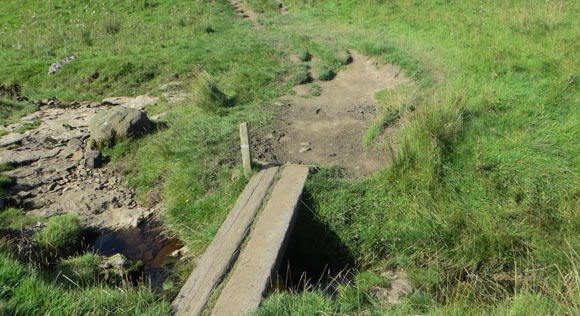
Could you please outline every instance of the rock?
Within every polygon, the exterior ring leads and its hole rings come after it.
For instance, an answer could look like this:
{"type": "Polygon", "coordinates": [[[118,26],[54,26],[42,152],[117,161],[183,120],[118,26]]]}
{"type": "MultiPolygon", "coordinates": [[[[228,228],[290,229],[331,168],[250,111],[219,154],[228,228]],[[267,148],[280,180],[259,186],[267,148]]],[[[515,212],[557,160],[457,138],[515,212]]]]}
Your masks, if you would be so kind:
{"type": "Polygon", "coordinates": [[[155,115],[151,117],[151,121],[156,122],[158,122],[165,119],[167,117],[167,113],[165,112],[163,113],[162,113],[155,115]]]}
{"type": "Polygon", "coordinates": [[[142,110],[149,105],[156,105],[160,99],[156,97],[152,97],[145,95],[134,97],[117,97],[107,98],[102,101],[102,105],[115,105],[130,108],[142,110]]]}
{"type": "Polygon", "coordinates": [[[276,106],[281,107],[285,105],[284,103],[280,102],[274,102],[273,105],[276,106]]]}
{"type": "Polygon", "coordinates": [[[309,147],[311,145],[310,142],[303,142],[299,144],[301,145],[299,146],[305,147],[309,147]]]}
{"type": "Polygon", "coordinates": [[[278,141],[280,142],[278,143],[283,143],[288,142],[292,139],[290,138],[292,137],[285,136],[281,137],[278,141]]]}
{"type": "Polygon", "coordinates": [[[309,147],[302,147],[299,151],[299,153],[305,153],[311,150],[311,148],[309,147]]]}
{"type": "Polygon", "coordinates": [[[53,182],[49,184],[47,191],[52,191],[56,188],[58,184],[54,182],[53,182]]]}
{"type": "Polygon", "coordinates": [[[45,137],[43,141],[44,143],[49,145],[52,146],[56,145],[60,142],[59,141],[50,135],[46,137],[45,137]]]}
{"type": "Polygon", "coordinates": [[[399,304],[404,297],[411,293],[413,289],[411,284],[407,277],[407,274],[403,271],[391,272],[393,271],[388,271],[380,275],[389,278],[392,280],[390,288],[374,287],[371,289],[371,293],[376,297],[389,304],[399,304]]]}
{"type": "Polygon", "coordinates": [[[135,109],[123,107],[115,107],[115,108],[96,114],[91,121],[89,125],[91,138],[89,143],[93,149],[111,146],[118,142],[129,138],[143,135],[149,132],[153,129],[153,123],[150,121],[145,112],[135,109]]]}
{"type": "Polygon", "coordinates": [[[87,151],[85,154],[85,164],[84,162],[85,167],[89,169],[93,169],[101,167],[103,162],[102,156],[100,151],[92,150],[91,151],[87,151]]]}
{"type": "Polygon", "coordinates": [[[180,102],[185,100],[191,96],[190,94],[180,93],[163,93],[162,96],[162,98],[166,100],[169,103],[175,103],[180,102]]]}
{"type": "Polygon", "coordinates": [[[84,154],[82,149],[80,149],[76,151],[72,156],[72,160],[75,161],[80,161],[83,157],[84,154]]]}
{"type": "Polygon", "coordinates": [[[102,267],[105,269],[120,269],[124,268],[127,263],[128,259],[124,256],[121,254],[116,254],[110,257],[104,262],[102,267]]]}
{"type": "Polygon", "coordinates": [[[4,162],[11,162],[12,164],[21,166],[22,165],[28,165],[40,159],[41,157],[41,151],[31,151],[27,152],[9,153],[11,154],[9,158],[4,160],[4,162]]]}
{"type": "Polygon", "coordinates": [[[183,247],[174,251],[168,255],[167,254],[167,258],[172,258],[177,259],[182,257],[188,253],[189,252],[189,248],[186,246],[183,247]]]}
{"type": "Polygon", "coordinates": [[[156,188],[151,190],[145,194],[145,205],[149,208],[150,208],[156,205],[162,201],[162,195],[160,190],[156,188]]]}
{"type": "Polygon", "coordinates": [[[14,144],[18,144],[22,142],[22,140],[27,137],[26,136],[22,134],[16,133],[11,133],[6,135],[0,139],[0,147],[6,147],[14,144]]]}

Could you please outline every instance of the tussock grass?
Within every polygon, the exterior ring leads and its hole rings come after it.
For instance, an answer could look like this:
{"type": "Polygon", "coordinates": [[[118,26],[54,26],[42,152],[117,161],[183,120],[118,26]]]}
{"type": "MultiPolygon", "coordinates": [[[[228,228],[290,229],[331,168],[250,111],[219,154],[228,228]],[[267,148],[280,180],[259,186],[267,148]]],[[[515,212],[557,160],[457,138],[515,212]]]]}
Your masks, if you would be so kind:
{"type": "Polygon", "coordinates": [[[167,303],[159,302],[151,291],[144,287],[137,288],[125,287],[112,288],[102,285],[85,285],[79,282],[77,287],[69,288],[61,286],[50,280],[45,280],[42,274],[30,267],[25,267],[2,250],[0,254],[0,313],[4,315],[49,315],[53,314],[66,315],[168,315],[170,307],[167,303]]]}
{"type": "Polygon", "coordinates": [[[218,88],[216,80],[211,75],[204,71],[196,73],[193,85],[193,94],[196,105],[200,108],[206,111],[218,112],[220,109],[233,106],[234,101],[227,96],[218,88]]]}
{"type": "Polygon", "coordinates": [[[50,218],[47,224],[47,226],[37,234],[35,236],[36,241],[42,246],[53,249],[57,249],[68,248],[75,245],[79,240],[81,232],[81,228],[77,217],[72,215],[61,215],[50,218]]]}
{"type": "Polygon", "coordinates": [[[40,218],[32,216],[25,215],[24,211],[20,209],[14,208],[8,208],[0,211],[0,227],[18,229],[29,226],[36,223],[40,221],[40,218]]]}

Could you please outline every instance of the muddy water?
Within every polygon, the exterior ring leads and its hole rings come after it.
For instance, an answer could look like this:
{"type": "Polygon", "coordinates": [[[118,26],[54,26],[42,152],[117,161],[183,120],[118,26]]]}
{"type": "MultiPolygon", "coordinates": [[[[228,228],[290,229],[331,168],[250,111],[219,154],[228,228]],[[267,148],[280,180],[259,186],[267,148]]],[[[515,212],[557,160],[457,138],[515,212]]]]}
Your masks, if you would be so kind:
{"type": "Polygon", "coordinates": [[[147,276],[155,275],[163,271],[165,265],[175,262],[177,259],[170,256],[174,251],[180,249],[183,245],[180,240],[168,237],[163,233],[163,229],[160,223],[156,221],[148,221],[140,226],[140,227],[107,232],[99,236],[92,245],[93,251],[98,254],[105,256],[111,256],[118,253],[122,254],[131,260],[138,260],[143,262],[145,267],[144,274],[147,276]]]}

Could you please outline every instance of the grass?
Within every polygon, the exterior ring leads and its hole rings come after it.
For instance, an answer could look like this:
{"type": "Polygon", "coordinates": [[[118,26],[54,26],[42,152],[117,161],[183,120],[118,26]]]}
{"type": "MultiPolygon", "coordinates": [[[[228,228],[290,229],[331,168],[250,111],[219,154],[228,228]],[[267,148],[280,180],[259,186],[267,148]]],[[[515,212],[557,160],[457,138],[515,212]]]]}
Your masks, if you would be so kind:
{"type": "Polygon", "coordinates": [[[59,215],[50,218],[48,221],[46,226],[39,232],[34,235],[34,238],[43,251],[45,251],[51,254],[57,254],[61,255],[69,253],[78,248],[80,241],[82,230],[77,217],[72,215],[59,215]]]}
{"type": "Polygon", "coordinates": [[[80,283],[75,287],[71,288],[64,287],[50,280],[44,279],[43,274],[34,268],[26,267],[2,250],[0,254],[0,313],[4,315],[95,315],[165,315],[169,313],[169,304],[158,301],[153,293],[145,287],[135,288],[130,287],[110,288],[104,285],[84,285],[80,283]]]}
{"type": "MultiPolygon", "coordinates": [[[[392,165],[368,179],[349,180],[326,168],[311,177],[307,189],[311,196],[313,213],[350,249],[359,271],[356,283],[342,286],[336,299],[320,291],[276,294],[267,299],[256,315],[410,315],[512,315],[580,313],[580,295],[578,274],[580,155],[576,140],[580,138],[579,5],[571,1],[514,1],[500,5],[491,1],[319,1],[287,0],[290,15],[280,16],[273,1],[246,1],[260,16],[265,27],[257,32],[235,16],[226,1],[184,3],[176,1],[155,2],[127,1],[120,6],[92,3],[63,6],[50,2],[32,5],[11,1],[1,15],[0,47],[2,51],[0,85],[22,84],[22,94],[35,98],[57,95],[62,99],[89,99],[118,94],[156,93],[160,82],[181,79],[194,88],[195,100],[169,107],[164,131],[111,150],[125,163],[130,182],[144,194],[159,187],[165,195],[167,223],[199,254],[209,243],[245,183],[230,176],[237,167],[237,123],[248,120],[255,129],[267,125],[271,115],[262,106],[307,78],[307,64],[323,79],[330,79],[349,61],[348,48],[400,65],[406,74],[415,80],[415,86],[377,96],[383,110],[363,140],[367,146],[384,141],[384,131],[396,126],[397,132],[389,136],[398,146],[392,165]],[[406,269],[415,291],[396,306],[385,305],[371,293],[372,285],[379,281],[367,273],[396,268],[406,269]],[[50,63],[73,54],[80,57],[51,77],[45,74],[50,63]],[[303,63],[295,65],[287,60],[296,54],[303,63]]],[[[89,296],[105,299],[123,295],[110,311],[122,310],[123,304],[146,310],[168,311],[144,289],[130,289],[121,294],[105,287],[88,287],[74,295],[34,278],[26,268],[10,263],[6,269],[28,278],[5,291],[15,294],[1,307],[10,312],[53,311],[64,301],[83,313],[89,296]],[[62,302],[48,303],[41,300],[51,291],[63,296],[62,302]]]]}
{"type": "Polygon", "coordinates": [[[5,228],[19,229],[30,226],[37,223],[42,220],[37,217],[31,216],[27,216],[23,210],[15,208],[8,208],[0,211],[0,227],[5,228]]]}
{"type": "Polygon", "coordinates": [[[0,99],[0,125],[7,125],[18,122],[21,117],[28,114],[38,110],[38,106],[29,102],[16,101],[9,99],[0,99]]]}
{"type": "Polygon", "coordinates": [[[438,315],[495,313],[524,315],[537,307],[540,314],[577,313],[576,296],[561,293],[558,286],[563,280],[562,275],[576,275],[575,262],[568,258],[579,249],[558,241],[565,240],[576,246],[578,222],[572,214],[578,205],[574,196],[579,183],[577,146],[569,141],[576,133],[571,126],[578,126],[578,59],[569,44],[578,25],[579,8],[576,4],[535,2],[529,7],[520,1],[501,8],[492,4],[417,2],[397,1],[382,5],[375,2],[356,4],[327,1],[308,8],[295,1],[291,3],[311,16],[333,16],[329,24],[357,21],[372,38],[388,29],[387,44],[377,47],[359,44],[363,52],[377,54],[388,60],[394,60],[419,82],[421,91],[398,99],[411,100],[416,110],[406,114],[397,109],[397,98],[387,98],[383,115],[367,135],[368,143],[399,117],[406,124],[399,134],[400,152],[391,168],[360,182],[338,179],[330,172],[316,174],[309,183],[317,214],[335,231],[353,252],[361,267],[402,267],[408,270],[418,290],[430,299],[428,314],[438,315]],[[503,288],[495,281],[501,273],[526,280],[527,285],[515,284],[516,291],[503,288]],[[445,72],[445,81],[436,83],[425,71],[435,67],[445,72]],[[537,269],[547,269],[542,278],[529,277],[537,269]],[[445,16],[444,22],[432,22],[435,16],[445,16]]]}

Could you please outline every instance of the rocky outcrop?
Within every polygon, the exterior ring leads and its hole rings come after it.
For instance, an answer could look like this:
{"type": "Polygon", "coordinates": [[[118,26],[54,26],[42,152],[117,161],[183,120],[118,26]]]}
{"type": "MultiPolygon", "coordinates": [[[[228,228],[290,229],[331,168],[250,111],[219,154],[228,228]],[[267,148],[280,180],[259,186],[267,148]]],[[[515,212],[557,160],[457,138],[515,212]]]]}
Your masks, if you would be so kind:
{"type": "MultiPolygon", "coordinates": [[[[43,217],[49,217],[61,214],[73,214],[79,217],[82,226],[100,229],[116,229],[130,227],[135,227],[158,207],[158,200],[144,207],[138,206],[134,191],[126,186],[123,178],[118,172],[106,164],[106,159],[100,151],[89,148],[89,122],[97,115],[108,112],[116,107],[95,102],[80,102],[66,103],[54,98],[38,101],[40,110],[21,118],[21,122],[1,127],[9,133],[0,138],[0,164],[10,165],[13,169],[2,173],[14,181],[10,188],[10,196],[3,198],[4,207],[13,206],[24,209],[27,214],[43,217]],[[26,122],[33,120],[39,123],[37,128],[18,133],[26,122]]],[[[128,135],[139,135],[140,126],[150,126],[151,122],[133,124],[130,118],[128,135]]],[[[139,112],[137,116],[146,116],[142,111],[129,109],[139,112]]]]}
{"type": "Polygon", "coordinates": [[[89,125],[90,133],[90,139],[89,143],[91,148],[96,149],[111,146],[121,141],[143,135],[153,130],[154,126],[144,111],[136,109],[119,106],[96,114],[91,121],[89,125]]]}

